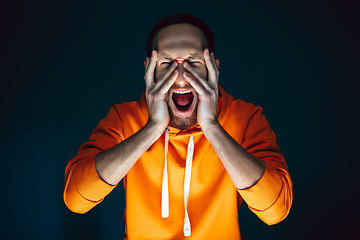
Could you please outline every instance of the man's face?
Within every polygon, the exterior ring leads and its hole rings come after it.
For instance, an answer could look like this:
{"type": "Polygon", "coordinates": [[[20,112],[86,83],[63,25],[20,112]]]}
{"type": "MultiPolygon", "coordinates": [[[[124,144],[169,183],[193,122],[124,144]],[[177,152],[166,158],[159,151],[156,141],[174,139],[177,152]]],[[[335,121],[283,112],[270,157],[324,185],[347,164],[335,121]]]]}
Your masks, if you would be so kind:
{"type": "Polygon", "coordinates": [[[168,26],[160,30],[157,35],[157,40],[158,60],[155,72],[155,81],[162,79],[173,62],[177,60],[179,64],[177,68],[179,72],[178,77],[166,95],[166,101],[168,105],[170,117],[170,126],[177,128],[181,130],[187,129],[197,124],[197,112],[198,98],[197,94],[191,85],[186,80],[182,74],[186,71],[183,65],[184,62],[188,62],[193,69],[198,73],[201,78],[207,79],[207,70],[203,54],[203,50],[205,38],[201,30],[194,26],[186,23],[184,24],[177,24],[168,26]]]}

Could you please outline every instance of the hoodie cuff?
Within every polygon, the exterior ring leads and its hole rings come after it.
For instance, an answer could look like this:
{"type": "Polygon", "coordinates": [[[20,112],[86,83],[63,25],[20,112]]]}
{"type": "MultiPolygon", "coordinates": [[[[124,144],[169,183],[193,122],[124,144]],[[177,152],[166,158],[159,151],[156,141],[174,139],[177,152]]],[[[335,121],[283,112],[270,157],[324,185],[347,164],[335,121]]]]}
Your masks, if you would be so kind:
{"type": "Polygon", "coordinates": [[[113,190],[117,185],[111,185],[103,181],[99,176],[96,170],[95,165],[95,159],[96,153],[87,158],[82,160],[74,169],[75,184],[79,193],[86,199],[92,201],[96,202],[101,200],[113,190]]]}
{"type": "Polygon", "coordinates": [[[272,166],[266,162],[266,167],[265,171],[263,175],[257,183],[253,186],[247,189],[237,189],[239,193],[247,204],[250,207],[260,211],[265,210],[271,206],[277,199],[281,191],[282,187],[282,179],[276,168],[272,166]]]}

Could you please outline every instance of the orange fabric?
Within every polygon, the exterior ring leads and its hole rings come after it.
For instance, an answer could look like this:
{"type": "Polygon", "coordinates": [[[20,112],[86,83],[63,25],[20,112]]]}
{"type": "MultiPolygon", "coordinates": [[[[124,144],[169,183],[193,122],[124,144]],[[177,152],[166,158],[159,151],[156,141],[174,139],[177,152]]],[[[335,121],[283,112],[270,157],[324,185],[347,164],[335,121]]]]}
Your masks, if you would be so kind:
{"type": "MultiPolygon", "coordinates": [[[[260,180],[251,188],[242,190],[236,189],[220,160],[203,134],[199,126],[183,132],[170,126],[170,138],[168,154],[169,196],[170,197],[169,218],[161,218],[161,200],[162,174],[164,162],[164,134],[159,138],[142,156],[123,179],[126,196],[125,223],[125,239],[135,240],[140,239],[184,239],[183,231],[184,217],[184,180],[186,153],[189,136],[194,136],[194,156],[188,205],[188,209],[192,233],[187,239],[240,239],[240,229],[238,219],[238,209],[244,200],[255,214],[267,224],[275,224],[284,219],[289,212],[292,202],[292,183],[285,160],[276,142],[276,137],[264,115],[261,107],[239,100],[235,100],[220,87],[220,96],[218,106],[218,119],[222,127],[245,149],[255,157],[263,159],[266,163],[266,171],[260,180]]],[[[116,145],[141,129],[147,122],[147,112],[144,94],[138,102],[116,104],[110,109],[106,117],[100,122],[91,135],[89,141],[81,146],[76,157],[68,163],[65,173],[65,181],[64,200],[69,209],[75,212],[84,213],[99,203],[114,187],[102,181],[97,174],[94,163],[95,155],[116,145]]]]}

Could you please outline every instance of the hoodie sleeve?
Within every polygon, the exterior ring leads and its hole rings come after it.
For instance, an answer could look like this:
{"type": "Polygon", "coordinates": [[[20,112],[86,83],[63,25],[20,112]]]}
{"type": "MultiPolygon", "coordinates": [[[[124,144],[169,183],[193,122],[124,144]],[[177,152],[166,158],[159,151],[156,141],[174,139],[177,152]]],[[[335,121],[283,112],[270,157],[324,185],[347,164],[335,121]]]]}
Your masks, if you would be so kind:
{"type": "Polygon", "coordinates": [[[98,153],[111,148],[124,140],[124,135],[121,121],[118,113],[114,105],[109,111],[105,118],[101,120],[90,136],[89,141],[83,144],[80,148],[76,157],[70,160],[65,171],[65,186],[63,196],[65,203],[70,210],[77,213],[85,213],[103,200],[105,196],[109,194],[116,186],[109,185],[100,178],[95,168],[95,157],[98,153]]]}
{"type": "Polygon", "coordinates": [[[266,164],[266,168],[264,173],[260,180],[253,186],[247,189],[238,189],[238,191],[248,206],[250,210],[256,214],[262,221],[269,225],[275,224],[283,220],[289,213],[292,203],[293,196],[292,189],[292,182],[285,159],[276,142],[276,137],[263,113],[263,109],[261,107],[257,107],[253,112],[248,124],[244,137],[242,146],[252,155],[265,161],[266,164]]]}

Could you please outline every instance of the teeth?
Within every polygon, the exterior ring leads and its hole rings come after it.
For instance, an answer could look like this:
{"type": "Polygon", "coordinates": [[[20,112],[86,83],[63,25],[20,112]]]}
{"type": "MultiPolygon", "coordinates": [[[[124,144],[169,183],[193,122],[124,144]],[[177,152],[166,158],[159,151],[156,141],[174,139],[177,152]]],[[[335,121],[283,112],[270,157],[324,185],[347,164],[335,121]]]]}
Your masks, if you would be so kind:
{"type": "Polygon", "coordinates": [[[190,93],[192,92],[188,90],[188,91],[181,92],[179,91],[174,91],[174,93],[180,94],[184,94],[182,95],[189,93],[190,93]]]}

